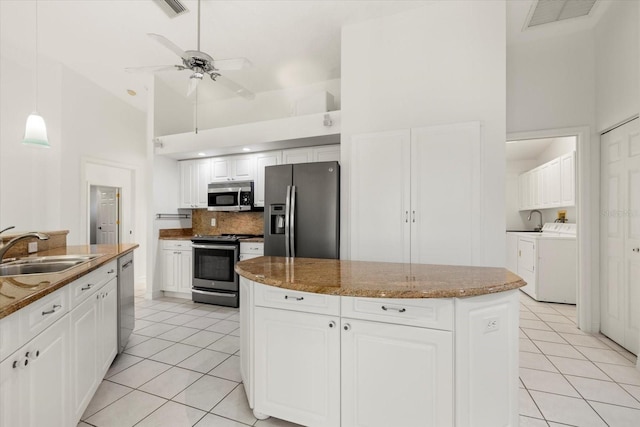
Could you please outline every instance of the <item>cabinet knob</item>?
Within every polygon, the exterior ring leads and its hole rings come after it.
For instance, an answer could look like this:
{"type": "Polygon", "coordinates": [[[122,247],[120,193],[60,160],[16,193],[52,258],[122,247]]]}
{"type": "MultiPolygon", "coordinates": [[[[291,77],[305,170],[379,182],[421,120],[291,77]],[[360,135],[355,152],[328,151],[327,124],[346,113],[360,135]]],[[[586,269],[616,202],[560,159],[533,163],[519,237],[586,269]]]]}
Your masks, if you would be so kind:
{"type": "Polygon", "coordinates": [[[334,328],[336,324],[335,323],[334,321],[330,321],[329,323],[329,327],[332,328],[334,328]]]}
{"type": "Polygon", "coordinates": [[[633,248],[632,251],[635,252],[640,252],[640,248],[633,248]]]}
{"type": "Polygon", "coordinates": [[[26,358],[32,360],[36,360],[39,356],[40,353],[39,350],[35,350],[37,351],[27,352],[25,355],[26,358]]]}
{"type": "Polygon", "coordinates": [[[408,213],[410,212],[406,211],[405,212],[405,223],[408,223],[408,213]]]}
{"type": "Polygon", "coordinates": [[[346,323],[343,325],[343,329],[346,331],[349,331],[351,328],[350,324],[346,323]]]}
{"type": "Polygon", "coordinates": [[[416,213],[414,209],[412,212],[412,222],[414,223],[416,222],[415,217],[415,213],[416,213]]]}

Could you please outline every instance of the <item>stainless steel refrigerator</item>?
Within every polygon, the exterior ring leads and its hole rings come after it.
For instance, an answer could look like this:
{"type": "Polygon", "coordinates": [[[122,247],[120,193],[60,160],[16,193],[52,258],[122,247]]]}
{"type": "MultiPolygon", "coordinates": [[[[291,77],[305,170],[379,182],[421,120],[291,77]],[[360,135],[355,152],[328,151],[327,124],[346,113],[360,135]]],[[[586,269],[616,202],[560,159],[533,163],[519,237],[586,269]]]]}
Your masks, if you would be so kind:
{"type": "Polygon", "coordinates": [[[265,168],[265,196],[264,231],[265,237],[264,256],[273,256],[339,259],[339,211],[340,167],[337,161],[269,166],[265,168]]]}

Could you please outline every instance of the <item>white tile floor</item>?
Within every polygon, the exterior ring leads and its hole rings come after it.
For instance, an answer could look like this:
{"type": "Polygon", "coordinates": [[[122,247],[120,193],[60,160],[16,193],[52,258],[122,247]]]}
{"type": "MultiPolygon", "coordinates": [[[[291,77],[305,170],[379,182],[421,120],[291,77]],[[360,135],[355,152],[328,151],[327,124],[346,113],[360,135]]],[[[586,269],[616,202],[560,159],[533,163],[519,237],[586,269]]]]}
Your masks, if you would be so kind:
{"type": "MultiPolygon", "coordinates": [[[[147,300],[136,296],[136,328],[124,353],[115,360],[78,426],[102,426],[127,427],[131,426],[176,427],[184,426],[215,427],[271,426],[291,427],[296,425],[272,418],[264,421],[256,420],[248,406],[239,373],[239,328],[237,310],[169,298],[147,300]]],[[[640,426],[640,372],[635,369],[635,357],[602,335],[587,335],[575,327],[575,306],[539,303],[521,294],[520,369],[520,426],[609,426],[613,427],[640,426]]]]}

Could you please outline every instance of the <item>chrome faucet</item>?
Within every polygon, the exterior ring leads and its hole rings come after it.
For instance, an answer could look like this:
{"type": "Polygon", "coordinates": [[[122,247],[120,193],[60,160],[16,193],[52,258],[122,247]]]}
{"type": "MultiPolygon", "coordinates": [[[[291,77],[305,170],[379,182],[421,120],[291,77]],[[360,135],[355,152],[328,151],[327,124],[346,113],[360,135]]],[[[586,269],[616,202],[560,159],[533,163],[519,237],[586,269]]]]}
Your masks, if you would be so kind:
{"type": "Polygon", "coordinates": [[[29,238],[37,238],[41,240],[47,240],[50,238],[47,234],[35,232],[31,232],[29,233],[21,234],[12,239],[8,242],[0,247],[0,263],[7,251],[17,243],[22,240],[29,238]]]}
{"type": "Polygon", "coordinates": [[[540,221],[538,226],[534,228],[534,231],[541,231],[542,229],[542,213],[538,210],[531,210],[527,218],[528,221],[530,221],[533,213],[538,213],[540,218],[540,221]]]}
{"type": "Polygon", "coordinates": [[[0,230],[0,234],[2,234],[2,233],[11,229],[15,228],[15,226],[10,226],[2,230],[0,230]]]}

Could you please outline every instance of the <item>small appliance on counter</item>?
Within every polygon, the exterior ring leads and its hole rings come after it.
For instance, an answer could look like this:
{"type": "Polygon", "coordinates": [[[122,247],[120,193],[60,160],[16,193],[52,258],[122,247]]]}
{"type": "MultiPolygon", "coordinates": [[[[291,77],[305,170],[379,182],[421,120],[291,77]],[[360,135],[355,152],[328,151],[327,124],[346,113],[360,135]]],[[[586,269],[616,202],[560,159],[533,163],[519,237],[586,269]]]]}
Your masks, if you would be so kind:
{"type": "Polygon", "coordinates": [[[232,307],[239,307],[239,277],[235,270],[235,265],[239,258],[240,239],[254,237],[261,237],[263,236],[249,235],[222,234],[224,235],[213,235],[197,236],[192,238],[193,260],[192,301],[232,307]]]}
{"type": "Polygon", "coordinates": [[[321,258],[339,259],[339,233],[340,165],[335,161],[269,166],[265,168],[265,204],[264,227],[265,237],[264,252],[265,256],[321,258]]]}

